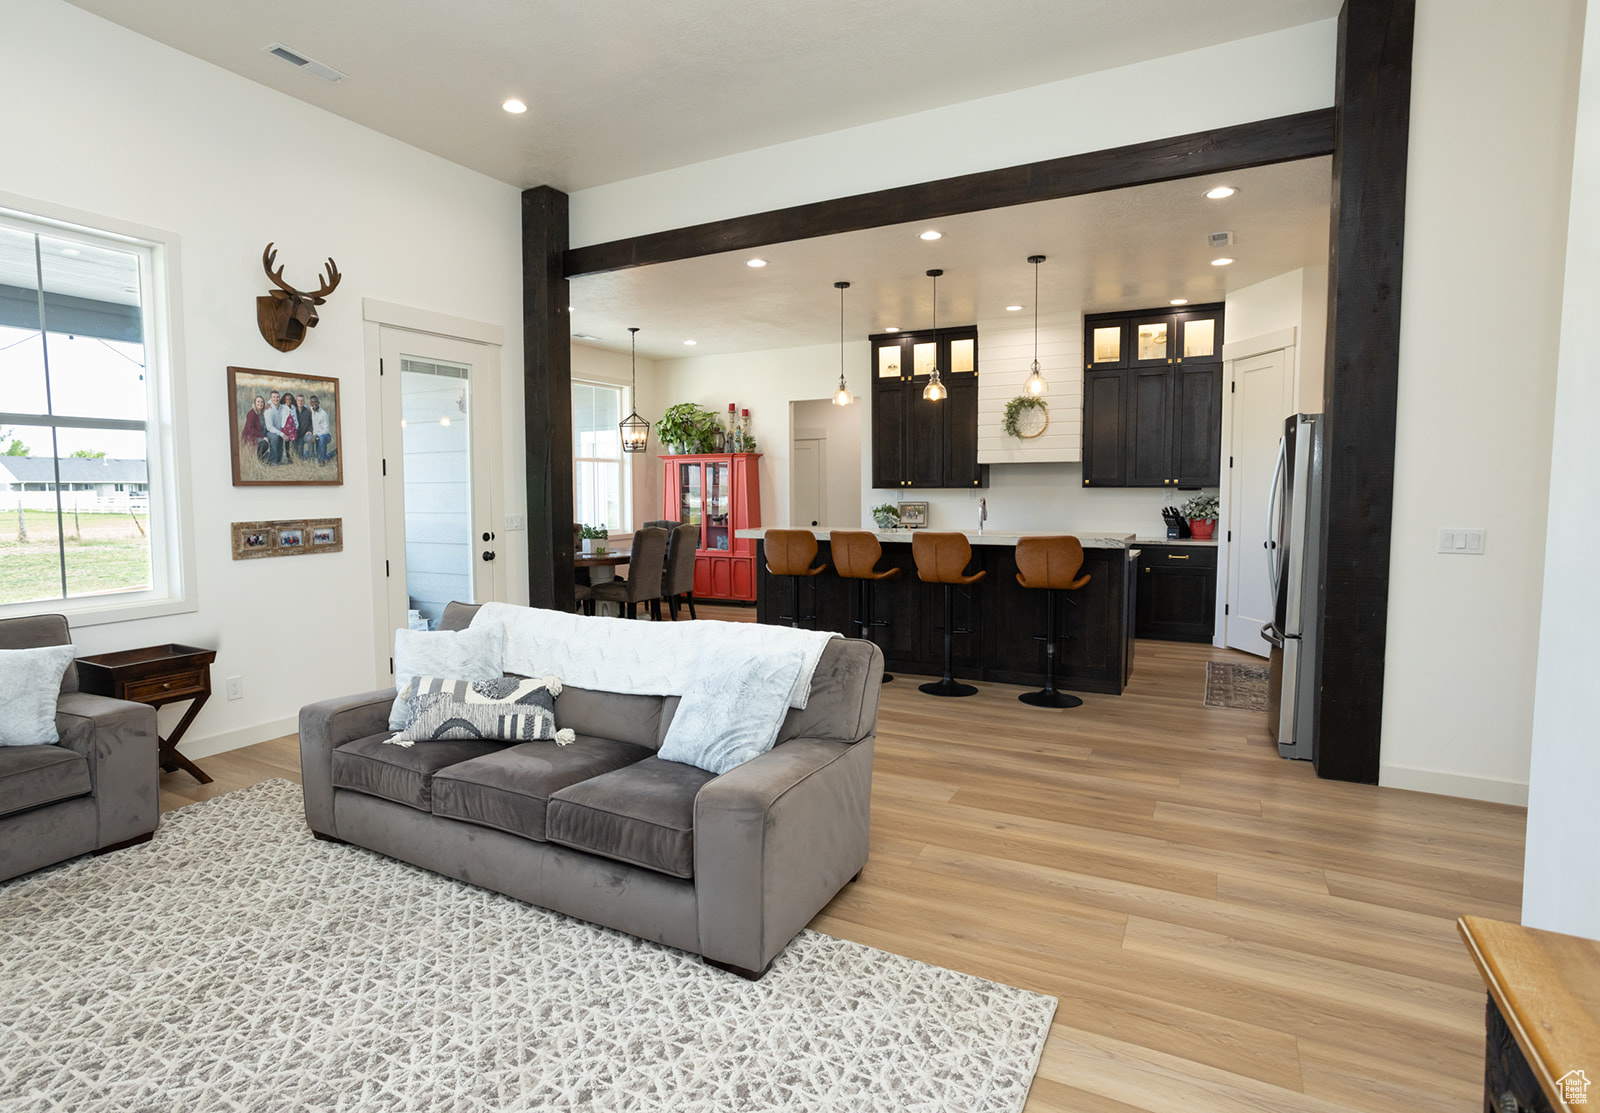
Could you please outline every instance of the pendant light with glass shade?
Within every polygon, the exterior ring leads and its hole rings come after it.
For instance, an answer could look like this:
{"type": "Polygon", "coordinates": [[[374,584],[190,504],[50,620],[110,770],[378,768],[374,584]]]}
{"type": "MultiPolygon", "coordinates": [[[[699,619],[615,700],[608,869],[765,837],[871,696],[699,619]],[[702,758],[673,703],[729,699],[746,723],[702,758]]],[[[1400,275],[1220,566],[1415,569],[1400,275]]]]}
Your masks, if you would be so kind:
{"type": "Polygon", "coordinates": [[[1031,365],[1031,372],[1024,385],[1028,396],[1039,397],[1045,394],[1048,384],[1042,375],[1038,358],[1038,337],[1039,265],[1047,258],[1042,255],[1033,255],[1028,257],[1028,262],[1035,266],[1034,331],[1034,358],[1031,365]]]}
{"type": "Polygon", "coordinates": [[[838,388],[833,398],[833,404],[843,406],[851,404],[854,399],[847,385],[844,368],[845,364],[844,305],[844,292],[851,284],[847,281],[838,281],[833,284],[840,292],[840,372],[838,388]]]}
{"type": "Polygon", "coordinates": [[[618,423],[622,441],[622,450],[626,453],[642,453],[646,451],[649,437],[650,423],[637,413],[637,400],[636,335],[639,327],[630,327],[630,340],[633,388],[630,399],[634,404],[629,416],[618,423]]]}
{"type": "Polygon", "coordinates": [[[937,363],[938,342],[937,335],[937,278],[943,274],[942,269],[930,269],[926,273],[933,281],[933,327],[935,359],[928,383],[923,392],[923,399],[931,401],[941,401],[949,395],[937,363]]]}

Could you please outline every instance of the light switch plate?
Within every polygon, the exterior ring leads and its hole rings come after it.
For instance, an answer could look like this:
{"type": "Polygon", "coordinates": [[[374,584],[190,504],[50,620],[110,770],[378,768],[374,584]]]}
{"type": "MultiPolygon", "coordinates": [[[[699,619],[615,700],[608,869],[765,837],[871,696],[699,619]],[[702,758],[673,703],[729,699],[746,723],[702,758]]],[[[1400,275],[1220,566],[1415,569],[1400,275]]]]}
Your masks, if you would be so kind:
{"type": "Polygon", "coordinates": [[[505,523],[504,527],[507,531],[526,530],[526,515],[507,515],[505,519],[505,523]]]}
{"type": "Polygon", "coordinates": [[[1437,552],[1458,555],[1483,555],[1485,548],[1486,531],[1482,529],[1439,529],[1437,552]]]}

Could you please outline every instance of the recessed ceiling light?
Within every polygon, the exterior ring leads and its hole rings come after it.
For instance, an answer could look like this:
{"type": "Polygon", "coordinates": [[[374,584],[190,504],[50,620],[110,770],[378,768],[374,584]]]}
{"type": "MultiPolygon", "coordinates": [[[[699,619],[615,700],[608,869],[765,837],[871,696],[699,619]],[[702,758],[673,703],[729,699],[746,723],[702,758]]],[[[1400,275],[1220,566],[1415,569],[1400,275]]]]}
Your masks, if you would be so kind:
{"type": "Polygon", "coordinates": [[[1224,185],[1220,185],[1206,192],[1204,196],[1209,199],[1224,199],[1232,196],[1238,191],[1233,187],[1224,185]]]}
{"type": "Polygon", "coordinates": [[[572,333],[572,339],[576,340],[593,341],[598,341],[600,338],[596,336],[584,333],[572,333]]]}
{"type": "Polygon", "coordinates": [[[77,256],[81,255],[81,251],[76,248],[68,247],[62,249],[62,254],[68,256],[77,256]]]}
{"type": "Polygon", "coordinates": [[[512,114],[522,114],[527,111],[527,107],[525,103],[518,99],[512,98],[503,102],[502,107],[505,112],[512,114]]]}
{"type": "Polygon", "coordinates": [[[687,339],[682,343],[686,346],[697,346],[697,341],[692,339],[687,339]]]}
{"type": "Polygon", "coordinates": [[[1223,266],[1232,264],[1235,260],[1227,257],[1223,257],[1212,260],[1211,265],[1216,266],[1223,266]]]}
{"type": "Polygon", "coordinates": [[[1006,311],[1011,312],[1019,311],[1023,309],[1023,306],[1019,305],[1009,305],[1005,307],[1006,311]]]}
{"type": "Polygon", "coordinates": [[[1170,304],[1175,305],[1187,305],[1189,299],[1185,298],[1174,298],[1176,299],[1171,299],[1170,304]]]}
{"type": "Polygon", "coordinates": [[[900,328],[896,326],[888,326],[883,330],[887,333],[895,333],[900,331],[900,328]]]}
{"type": "Polygon", "coordinates": [[[766,260],[759,258],[753,258],[747,261],[747,266],[754,268],[761,268],[768,265],[766,260]]]}
{"type": "Polygon", "coordinates": [[[942,238],[942,233],[935,230],[928,230],[921,233],[919,238],[925,241],[934,241],[942,238]]]}

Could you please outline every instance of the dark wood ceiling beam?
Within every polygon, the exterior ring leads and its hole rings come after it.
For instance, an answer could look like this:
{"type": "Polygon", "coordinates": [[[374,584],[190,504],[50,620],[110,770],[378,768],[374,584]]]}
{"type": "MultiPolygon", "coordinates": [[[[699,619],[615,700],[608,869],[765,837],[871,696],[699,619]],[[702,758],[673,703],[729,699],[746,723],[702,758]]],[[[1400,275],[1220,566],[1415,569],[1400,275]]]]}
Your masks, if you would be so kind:
{"type": "Polygon", "coordinates": [[[1334,113],[1329,108],[991,171],[981,172],[654,233],[568,250],[563,269],[568,278],[764,246],[785,242],[1099,192],[1332,154],[1334,150],[1334,113]]]}

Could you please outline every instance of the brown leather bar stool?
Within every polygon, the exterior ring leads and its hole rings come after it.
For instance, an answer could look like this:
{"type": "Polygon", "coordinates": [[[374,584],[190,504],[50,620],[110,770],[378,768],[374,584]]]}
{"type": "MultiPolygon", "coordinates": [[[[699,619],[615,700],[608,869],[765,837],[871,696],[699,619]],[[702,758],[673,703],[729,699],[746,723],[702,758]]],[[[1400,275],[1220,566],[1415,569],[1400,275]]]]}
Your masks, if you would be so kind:
{"type": "MultiPolygon", "coordinates": [[[[1083,702],[1081,698],[1057,690],[1055,686],[1055,664],[1058,641],[1055,628],[1056,596],[1057,591],[1075,591],[1090,582],[1090,575],[1079,576],[1084,560],[1082,545],[1075,536],[1052,536],[1048,537],[1023,537],[1018,540],[1015,555],[1018,568],[1017,581],[1023,588],[1044,590],[1046,594],[1046,633],[1033,639],[1046,642],[1045,687],[1039,691],[1021,694],[1018,700],[1033,706],[1052,708],[1079,707],[1083,702]]],[[[1076,602],[1069,597],[1066,601],[1076,607],[1076,602]]],[[[1070,640],[1071,635],[1062,635],[1063,639],[1070,640]]]]}
{"type": "MultiPolygon", "coordinates": [[[[882,546],[872,532],[866,531],[831,531],[830,546],[838,576],[856,581],[852,611],[864,617],[852,617],[852,625],[861,627],[862,637],[871,642],[873,627],[887,627],[891,622],[874,618],[874,587],[877,582],[898,577],[902,571],[897,566],[878,571],[875,566],[882,557],[882,546]]],[[[893,675],[883,672],[882,682],[893,681],[893,675]]]]}
{"type": "Polygon", "coordinates": [[[814,577],[827,569],[827,564],[812,565],[818,554],[818,540],[810,530],[782,529],[766,530],[763,540],[768,572],[775,576],[791,576],[792,598],[792,614],[776,616],[780,622],[788,620],[793,627],[799,628],[801,621],[816,622],[816,613],[803,617],[799,615],[799,584],[801,578],[814,577]]]}
{"type": "Polygon", "coordinates": [[[975,584],[986,577],[985,570],[968,576],[964,572],[972,557],[971,547],[965,536],[959,533],[932,533],[918,532],[913,537],[913,556],[920,581],[944,586],[944,663],[942,680],[919,685],[919,691],[937,696],[960,697],[975,695],[978,691],[976,687],[958,682],[952,676],[953,635],[971,634],[971,629],[954,629],[953,587],[975,584]]]}

